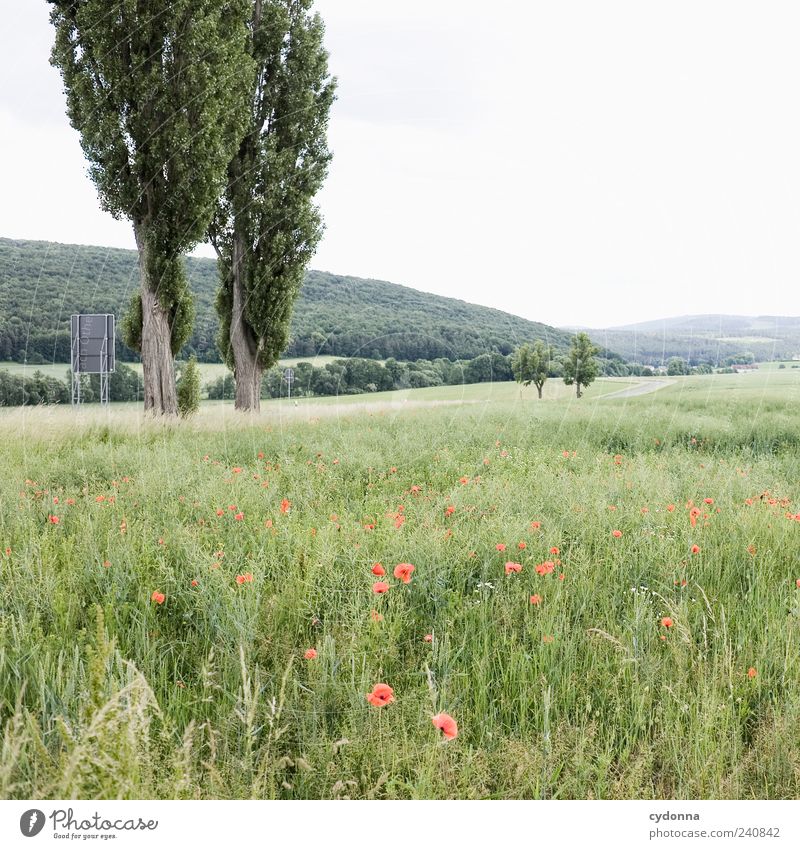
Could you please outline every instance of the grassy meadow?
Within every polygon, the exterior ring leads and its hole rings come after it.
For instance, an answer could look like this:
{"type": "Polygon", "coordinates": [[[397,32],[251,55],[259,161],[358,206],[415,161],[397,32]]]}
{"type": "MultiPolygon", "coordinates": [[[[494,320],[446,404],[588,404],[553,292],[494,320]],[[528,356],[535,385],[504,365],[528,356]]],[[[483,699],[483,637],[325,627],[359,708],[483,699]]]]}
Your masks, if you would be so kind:
{"type": "Polygon", "coordinates": [[[678,379],[658,392],[631,398],[602,397],[639,381],[598,381],[581,401],[553,382],[544,402],[510,384],[264,404],[260,417],[240,419],[228,404],[204,404],[195,419],[175,424],[146,421],[137,404],[81,411],[47,408],[0,411],[0,798],[797,798],[800,793],[800,503],[800,369],[678,379]],[[430,719],[444,711],[458,723],[457,737],[447,740],[430,719]],[[392,687],[391,703],[375,707],[366,697],[378,683],[392,687]],[[393,576],[398,563],[414,565],[408,584],[393,576]]]}

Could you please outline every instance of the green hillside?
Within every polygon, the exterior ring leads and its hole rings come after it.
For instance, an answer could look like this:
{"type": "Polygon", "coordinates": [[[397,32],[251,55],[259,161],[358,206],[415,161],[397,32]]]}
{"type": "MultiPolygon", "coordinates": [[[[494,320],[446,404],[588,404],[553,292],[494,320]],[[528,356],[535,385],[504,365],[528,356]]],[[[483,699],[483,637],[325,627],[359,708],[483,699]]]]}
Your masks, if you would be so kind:
{"type": "MultiPolygon", "coordinates": [[[[354,356],[408,360],[443,358],[467,360],[494,349],[506,355],[523,342],[544,338],[561,350],[568,345],[569,333],[496,310],[386,282],[342,276],[310,270],[295,311],[290,345],[284,354],[289,357],[308,357],[313,355],[354,356]]],[[[69,358],[69,315],[75,312],[112,312],[120,317],[138,283],[137,254],[129,250],[42,242],[0,239],[0,360],[21,360],[27,354],[28,362],[67,362],[69,358]]],[[[219,361],[216,345],[217,318],[214,306],[217,278],[215,260],[188,258],[187,267],[197,309],[194,333],[182,353],[206,362],[219,361]]],[[[123,360],[135,359],[122,345],[117,354],[123,360]]]]}

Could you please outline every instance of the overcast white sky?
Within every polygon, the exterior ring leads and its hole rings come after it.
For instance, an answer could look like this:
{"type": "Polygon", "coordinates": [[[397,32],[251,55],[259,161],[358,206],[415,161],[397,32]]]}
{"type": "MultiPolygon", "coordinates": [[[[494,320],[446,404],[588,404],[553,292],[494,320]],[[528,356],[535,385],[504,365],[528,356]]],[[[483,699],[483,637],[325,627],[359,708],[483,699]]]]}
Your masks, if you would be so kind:
{"type": "MultiPolygon", "coordinates": [[[[800,51],[796,50],[800,8],[796,2],[604,0],[494,0],[490,3],[467,0],[316,0],[326,22],[332,69],[340,81],[329,134],[335,159],[320,199],[328,229],[311,267],[391,281],[500,308],[546,323],[605,326],[686,313],[800,314],[800,51]]],[[[52,37],[45,0],[0,0],[3,24],[0,41],[0,236],[134,248],[130,225],[100,212],[75,133],[66,120],[60,77],[47,63],[52,37]]]]}

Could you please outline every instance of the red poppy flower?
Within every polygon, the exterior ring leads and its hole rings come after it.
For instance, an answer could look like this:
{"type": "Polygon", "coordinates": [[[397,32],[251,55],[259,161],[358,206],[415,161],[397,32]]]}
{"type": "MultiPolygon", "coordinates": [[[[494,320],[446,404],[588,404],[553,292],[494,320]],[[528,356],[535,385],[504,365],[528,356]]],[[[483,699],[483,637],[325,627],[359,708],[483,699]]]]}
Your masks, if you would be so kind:
{"type": "Polygon", "coordinates": [[[245,518],[243,512],[239,512],[235,514],[234,519],[237,521],[241,521],[245,518]]]}
{"type": "Polygon", "coordinates": [[[619,539],[622,535],[622,531],[617,529],[616,529],[612,531],[613,538],[614,537],[619,539]]]}
{"type": "Polygon", "coordinates": [[[371,705],[378,707],[386,706],[394,700],[393,691],[392,687],[384,683],[376,683],[370,693],[366,694],[366,698],[371,705]]]}
{"type": "Polygon", "coordinates": [[[193,587],[197,587],[198,585],[198,581],[195,579],[194,578],[191,582],[191,586],[193,587]]]}
{"type": "Polygon", "coordinates": [[[559,548],[554,546],[550,549],[550,553],[554,555],[558,555],[559,553],[559,548]]]}
{"type": "Polygon", "coordinates": [[[526,542],[524,541],[520,541],[517,546],[519,550],[525,550],[527,546],[526,542]]]}
{"type": "Polygon", "coordinates": [[[451,505],[449,505],[445,510],[445,515],[448,516],[452,515],[455,511],[455,507],[451,505]]]}
{"type": "Polygon", "coordinates": [[[671,513],[674,512],[675,508],[675,505],[673,504],[668,504],[666,510],[671,513]]]}
{"type": "Polygon", "coordinates": [[[289,512],[291,506],[291,502],[287,499],[283,498],[280,505],[280,509],[281,513],[285,514],[289,512]]]}
{"type": "Polygon", "coordinates": [[[522,571],[522,566],[521,564],[509,561],[505,565],[505,574],[508,575],[512,573],[518,573],[522,571]]]}
{"type": "Polygon", "coordinates": [[[506,549],[506,545],[503,543],[498,543],[495,547],[498,552],[504,552],[506,549]]]}
{"type": "Polygon", "coordinates": [[[60,520],[58,516],[53,515],[49,515],[48,518],[48,522],[54,525],[55,525],[59,524],[60,520]]]}
{"type": "Polygon", "coordinates": [[[317,657],[317,653],[316,649],[312,647],[306,650],[304,654],[304,658],[308,660],[312,660],[317,657]]]}
{"type": "Polygon", "coordinates": [[[694,544],[691,548],[691,552],[692,554],[696,554],[700,552],[700,548],[698,545],[694,544]]]}
{"type": "Polygon", "coordinates": [[[667,628],[672,627],[674,623],[672,617],[666,616],[661,619],[661,625],[667,628]]]}
{"type": "Polygon", "coordinates": [[[541,525],[541,521],[532,521],[530,524],[531,529],[536,530],[540,529],[541,525]]]}
{"type": "Polygon", "coordinates": [[[393,573],[395,578],[406,584],[410,583],[412,574],[415,568],[412,564],[406,563],[401,563],[396,566],[393,573]]]}
{"type": "Polygon", "coordinates": [[[448,713],[440,713],[432,717],[432,722],[435,728],[439,729],[447,740],[451,740],[458,736],[458,727],[456,722],[448,713]]]}
{"type": "Polygon", "coordinates": [[[534,605],[538,605],[542,602],[542,598],[539,594],[535,594],[531,596],[530,597],[530,603],[534,605]]]}
{"type": "Polygon", "coordinates": [[[704,501],[704,503],[709,504],[709,505],[714,503],[714,499],[712,498],[705,498],[704,501]]]}
{"type": "Polygon", "coordinates": [[[754,667],[750,667],[747,673],[748,677],[752,679],[752,678],[756,677],[757,673],[757,671],[754,667]]]}
{"type": "Polygon", "coordinates": [[[152,601],[158,604],[163,604],[165,600],[165,595],[158,591],[153,591],[151,598],[152,601]]]}
{"type": "Polygon", "coordinates": [[[372,586],[373,592],[377,594],[383,594],[389,591],[389,584],[382,582],[375,582],[372,586]]]}
{"type": "Polygon", "coordinates": [[[550,561],[545,561],[535,566],[536,572],[540,575],[545,575],[550,573],[554,571],[555,566],[554,562],[550,561]]]}
{"type": "Polygon", "coordinates": [[[241,585],[247,582],[253,582],[253,575],[248,572],[246,573],[237,575],[235,579],[237,584],[241,585]]]}
{"type": "Polygon", "coordinates": [[[427,643],[432,643],[433,641],[433,634],[427,634],[423,637],[423,641],[427,643]]]}
{"type": "Polygon", "coordinates": [[[381,563],[375,563],[371,570],[373,574],[380,577],[386,574],[385,570],[381,563]]]}

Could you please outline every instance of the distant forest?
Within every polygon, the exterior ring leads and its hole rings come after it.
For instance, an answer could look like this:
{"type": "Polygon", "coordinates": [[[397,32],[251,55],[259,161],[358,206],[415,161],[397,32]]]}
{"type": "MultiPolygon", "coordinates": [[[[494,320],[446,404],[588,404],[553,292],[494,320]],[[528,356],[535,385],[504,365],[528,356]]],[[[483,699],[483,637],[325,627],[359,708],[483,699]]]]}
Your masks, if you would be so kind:
{"type": "MultiPolygon", "coordinates": [[[[497,310],[418,291],[392,283],[310,271],[295,309],[290,342],[283,355],[293,357],[324,355],[410,361],[439,359],[469,360],[491,352],[507,355],[524,342],[543,339],[562,352],[569,346],[570,333],[497,310]]],[[[136,252],[128,250],[0,239],[0,359],[44,363],[69,361],[69,315],[76,312],[111,312],[121,318],[139,282],[136,252]]],[[[214,303],[218,283],[216,260],[189,258],[186,263],[197,311],[193,334],[179,356],[184,359],[194,354],[200,362],[220,362],[216,341],[218,323],[214,303]]],[[[117,340],[117,358],[122,361],[136,361],[137,355],[117,340]]]]}

